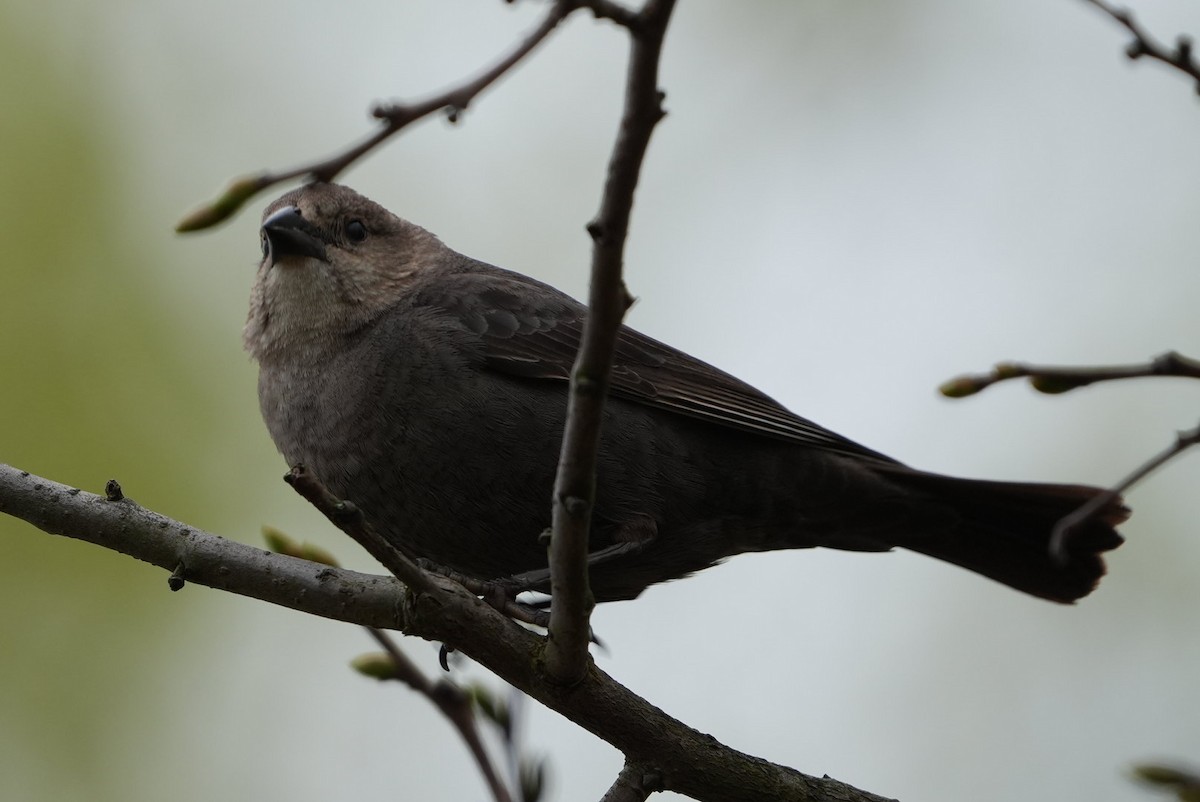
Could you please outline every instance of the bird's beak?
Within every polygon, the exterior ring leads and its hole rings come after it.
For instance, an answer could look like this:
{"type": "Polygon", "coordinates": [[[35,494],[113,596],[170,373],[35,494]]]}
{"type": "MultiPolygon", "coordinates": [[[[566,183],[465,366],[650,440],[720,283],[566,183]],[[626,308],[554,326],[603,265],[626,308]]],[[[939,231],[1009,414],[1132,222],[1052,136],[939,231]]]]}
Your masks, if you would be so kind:
{"type": "Polygon", "coordinates": [[[327,262],[327,253],[319,231],[313,224],[303,218],[299,210],[293,206],[286,206],[272,213],[263,223],[261,229],[266,245],[266,257],[272,263],[276,263],[283,257],[289,255],[314,258],[327,262]]]}

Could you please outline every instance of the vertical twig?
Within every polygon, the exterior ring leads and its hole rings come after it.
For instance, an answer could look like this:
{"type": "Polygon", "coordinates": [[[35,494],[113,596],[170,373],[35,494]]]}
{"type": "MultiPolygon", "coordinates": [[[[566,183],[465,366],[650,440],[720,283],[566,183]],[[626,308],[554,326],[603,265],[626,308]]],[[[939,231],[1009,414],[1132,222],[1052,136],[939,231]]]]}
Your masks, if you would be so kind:
{"type": "Polygon", "coordinates": [[[622,279],[622,261],[635,190],[652,131],[664,113],[658,83],[658,67],[664,35],[675,0],[649,0],[626,26],[632,38],[624,108],[618,135],[610,159],[600,210],[587,229],[594,240],[588,316],[572,376],[568,412],[554,492],[550,557],[552,604],[545,666],[550,678],[567,685],[579,681],[586,673],[589,636],[588,616],[594,603],[588,584],[586,561],[603,406],[608,386],[612,356],[622,319],[631,301],[622,279]]]}

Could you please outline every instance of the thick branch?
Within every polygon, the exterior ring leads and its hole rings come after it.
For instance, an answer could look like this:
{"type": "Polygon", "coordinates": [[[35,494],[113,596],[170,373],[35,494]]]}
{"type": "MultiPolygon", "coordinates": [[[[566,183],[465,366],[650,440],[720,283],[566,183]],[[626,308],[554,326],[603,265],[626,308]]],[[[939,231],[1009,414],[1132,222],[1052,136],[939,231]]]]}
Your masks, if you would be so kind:
{"type": "Polygon", "coordinates": [[[662,787],[701,800],[740,802],[767,798],[812,802],[881,802],[882,798],[829,779],[812,777],[731,749],[669,716],[592,666],[582,681],[568,688],[546,679],[536,658],[543,641],[454,583],[433,575],[431,593],[409,594],[395,579],[369,576],[267,552],[202,532],[143,508],[127,499],[113,501],[0,464],[0,510],[50,532],[95,543],[170,570],[183,563],[187,580],[322,616],[383,629],[403,628],[406,633],[453,645],[517,688],[597,735],[627,755],[631,763],[653,767],[662,787]]]}
{"type": "Polygon", "coordinates": [[[394,579],[339,569],[255,548],[199,530],[146,509],[125,496],[114,501],[0,464],[0,511],[26,521],[46,532],[91,542],[173,572],[182,565],[181,577],[191,582],[284,606],[322,617],[386,629],[399,629],[402,624],[397,604],[404,587],[394,579]]]}
{"type": "Polygon", "coordinates": [[[588,585],[586,560],[602,414],[618,331],[631,299],[622,279],[622,261],[636,186],[652,131],[663,115],[662,95],[658,88],[658,68],[662,44],[675,0],[648,0],[630,29],[631,47],[623,115],[610,161],[599,213],[587,229],[594,240],[588,314],[572,376],[567,418],[554,491],[553,522],[550,556],[552,607],[546,657],[547,672],[566,684],[580,680],[586,669],[589,638],[588,618],[593,602],[588,585]]]}

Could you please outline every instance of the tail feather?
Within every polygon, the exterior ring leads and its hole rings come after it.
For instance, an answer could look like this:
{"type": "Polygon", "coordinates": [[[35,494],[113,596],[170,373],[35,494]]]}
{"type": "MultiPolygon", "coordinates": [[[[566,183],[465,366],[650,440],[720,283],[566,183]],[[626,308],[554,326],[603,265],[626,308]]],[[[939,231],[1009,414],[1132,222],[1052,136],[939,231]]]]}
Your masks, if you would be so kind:
{"type": "Polygon", "coordinates": [[[968,480],[899,469],[891,478],[910,488],[928,494],[957,514],[959,521],[956,526],[911,533],[899,546],[954,564],[993,579],[1018,590],[1059,603],[1071,603],[1093,591],[1106,570],[1102,554],[1119,546],[1124,540],[1114,527],[1129,517],[1129,511],[1120,498],[1114,498],[1073,531],[1065,542],[1065,558],[1059,559],[1050,553],[1050,537],[1058,521],[1107,491],[1089,486],[968,480]]]}

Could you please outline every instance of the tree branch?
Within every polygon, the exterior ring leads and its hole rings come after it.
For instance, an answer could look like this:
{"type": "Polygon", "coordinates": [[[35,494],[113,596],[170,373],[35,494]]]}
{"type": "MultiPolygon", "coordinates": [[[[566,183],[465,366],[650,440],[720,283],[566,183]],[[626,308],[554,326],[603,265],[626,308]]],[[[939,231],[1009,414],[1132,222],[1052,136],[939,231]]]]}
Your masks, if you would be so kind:
{"type": "Polygon", "coordinates": [[[1116,7],[1103,0],[1084,0],[1113,19],[1129,31],[1134,37],[1125,51],[1129,59],[1134,60],[1144,57],[1161,62],[1187,75],[1193,79],[1197,93],[1200,93],[1200,64],[1193,56],[1193,43],[1191,37],[1181,34],[1177,37],[1175,50],[1170,49],[1146,32],[1139,24],[1130,10],[1116,7]]]}
{"type": "MultiPolygon", "coordinates": [[[[1017,362],[998,363],[990,373],[959,376],[944,383],[938,388],[942,394],[951,398],[961,398],[973,395],[997,383],[1026,377],[1034,389],[1047,394],[1058,394],[1099,382],[1164,376],[1200,379],[1200,363],[1171,350],[1143,364],[1112,366],[1068,367],[1038,366],[1017,362]]],[[[1173,444],[1147,461],[1106,492],[1097,496],[1057,522],[1050,540],[1050,553],[1058,560],[1066,559],[1068,541],[1072,533],[1137,483],[1164,464],[1200,442],[1200,426],[1190,431],[1179,432],[1173,444]]]]}
{"type": "Polygon", "coordinates": [[[629,762],[625,763],[617,779],[602,798],[600,802],[644,802],[651,794],[657,790],[657,775],[645,766],[629,762]]]}
{"type": "Polygon", "coordinates": [[[579,6],[574,0],[554,0],[543,21],[508,55],[475,78],[420,102],[381,104],[372,109],[372,115],[383,123],[378,129],[364,140],[330,157],[277,173],[267,171],[233,180],[219,197],[188,214],[176,226],[177,233],[199,231],[216,225],[231,217],[249,200],[266,189],[286,181],[307,176],[309,180],[329,182],[355,162],[409,125],[443,109],[450,121],[457,122],[459,116],[477,96],[514,67],[544,41],[563,19],[579,6]]]}
{"type": "Polygon", "coordinates": [[[658,83],[658,68],[662,45],[675,0],[648,0],[629,27],[631,44],[623,115],[610,161],[599,212],[587,228],[594,240],[588,314],[572,374],[568,410],[554,491],[553,528],[549,554],[552,602],[548,642],[545,657],[548,674],[567,684],[580,680],[586,671],[589,637],[588,617],[594,604],[588,585],[587,558],[589,529],[595,492],[595,477],[604,401],[607,394],[612,358],[620,325],[632,300],[622,280],[623,254],[638,176],[654,128],[664,115],[658,83]]]}
{"type": "Polygon", "coordinates": [[[991,372],[984,374],[970,374],[957,377],[942,384],[938,390],[949,398],[960,398],[973,395],[999,382],[1020,378],[1028,378],[1033,388],[1046,394],[1058,394],[1099,382],[1137,378],[1166,376],[1192,378],[1200,378],[1200,361],[1188,358],[1174,351],[1163,354],[1144,364],[1116,366],[1064,367],[1041,366],[1015,362],[998,363],[991,372]]]}
{"type": "MultiPolygon", "coordinates": [[[[352,666],[362,674],[381,680],[397,680],[428,699],[451,723],[467,746],[491,791],[495,802],[513,802],[512,797],[493,766],[478,732],[474,707],[469,697],[457,686],[447,681],[435,682],[426,677],[385,630],[365,625],[366,632],[383,648],[384,652],[363,655],[353,661],[352,666]]],[[[339,568],[332,554],[311,544],[298,542],[276,529],[264,526],[263,534],[271,551],[339,568]]],[[[109,501],[121,500],[121,489],[114,479],[106,484],[106,496],[109,501]]],[[[333,498],[323,487],[318,485],[322,497],[333,498]]]]}
{"type": "Polygon", "coordinates": [[[489,758],[476,725],[476,716],[469,696],[454,684],[444,680],[435,682],[426,677],[389,636],[385,631],[372,627],[365,627],[368,632],[384,650],[387,660],[386,670],[375,670],[365,664],[356,665],[359,670],[380,679],[393,679],[401,682],[430,701],[451,723],[459,733],[484,777],[496,802],[513,802],[512,797],[489,758]]]}
{"type": "Polygon", "coordinates": [[[432,591],[413,594],[392,578],[369,576],[272,553],[218,537],[144,509],[125,497],[116,502],[0,464],[0,511],[18,517],[47,532],[95,543],[169,570],[182,563],[188,580],[320,616],[383,629],[401,629],[411,635],[451,644],[523,692],[622,750],[630,762],[656,769],[663,788],[701,800],[737,802],[766,799],[786,799],[798,802],[883,802],[883,798],[826,778],[812,777],[732,749],[670,717],[592,665],[581,682],[568,688],[548,678],[535,658],[544,642],[450,580],[428,574],[432,591]]]}
{"type": "Polygon", "coordinates": [[[327,618],[387,629],[401,629],[397,600],[404,587],[393,578],[369,575],[319,564],[255,548],[199,530],[146,509],[124,496],[115,501],[0,464],[0,512],[25,520],[43,531],[93,543],[173,572],[181,566],[180,577],[192,582],[327,618]]]}
{"type": "Polygon", "coordinates": [[[431,592],[433,588],[430,576],[390,541],[376,532],[357,506],[349,501],[336,498],[301,465],[294,466],[283,479],[304,498],[316,507],[328,520],[362,546],[399,580],[418,592],[431,592]]]}
{"type": "Polygon", "coordinates": [[[1095,496],[1088,502],[1069,515],[1059,520],[1052,533],[1050,544],[1050,552],[1058,559],[1063,560],[1067,558],[1066,542],[1077,527],[1090,520],[1137,483],[1166,463],[1190,448],[1200,443],[1200,426],[1188,431],[1177,432],[1174,443],[1151,458],[1128,475],[1105,493],[1095,496]]]}

